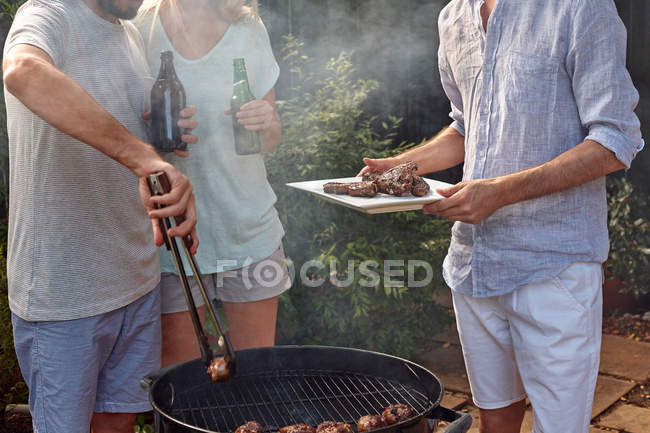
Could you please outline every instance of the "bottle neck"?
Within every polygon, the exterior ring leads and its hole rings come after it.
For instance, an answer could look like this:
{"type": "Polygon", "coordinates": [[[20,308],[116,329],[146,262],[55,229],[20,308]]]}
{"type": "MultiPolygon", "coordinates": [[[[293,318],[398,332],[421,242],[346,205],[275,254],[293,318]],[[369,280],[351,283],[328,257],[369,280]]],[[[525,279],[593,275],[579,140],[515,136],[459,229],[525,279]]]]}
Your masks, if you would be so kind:
{"type": "Polygon", "coordinates": [[[252,93],[250,89],[249,84],[246,80],[235,81],[233,88],[233,94],[237,96],[245,99],[249,99],[252,97],[252,93]]]}
{"type": "Polygon", "coordinates": [[[239,82],[244,81],[248,83],[247,73],[245,67],[243,68],[236,68],[234,69],[233,82],[235,84],[239,82]]]}
{"type": "Polygon", "coordinates": [[[170,56],[163,56],[161,59],[161,64],[159,73],[159,77],[172,78],[176,77],[175,71],[173,63],[173,58],[170,56]]]}
{"type": "Polygon", "coordinates": [[[233,68],[234,72],[233,79],[233,83],[237,83],[241,81],[248,81],[246,68],[245,64],[245,60],[242,58],[238,58],[233,60],[233,68]]]}

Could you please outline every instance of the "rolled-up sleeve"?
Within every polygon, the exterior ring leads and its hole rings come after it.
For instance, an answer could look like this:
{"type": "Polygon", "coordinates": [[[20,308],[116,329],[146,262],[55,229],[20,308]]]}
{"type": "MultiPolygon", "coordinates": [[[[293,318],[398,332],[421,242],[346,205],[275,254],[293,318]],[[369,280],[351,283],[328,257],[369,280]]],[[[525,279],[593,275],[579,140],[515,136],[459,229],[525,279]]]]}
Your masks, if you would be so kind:
{"type": "Polygon", "coordinates": [[[454,79],[453,74],[449,65],[444,51],[442,37],[438,52],[438,64],[442,86],[451,104],[451,109],[450,116],[453,121],[450,126],[456,130],[463,136],[465,136],[465,125],[463,109],[462,97],[460,92],[454,79]]]}
{"type": "Polygon", "coordinates": [[[575,0],[574,16],[566,64],[567,70],[572,77],[572,85],[582,124],[589,134],[584,139],[596,141],[613,152],[619,161],[629,168],[634,157],[645,146],[641,135],[639,119],[634,112],[639,99],[639,95],[626,68],[626,30],[619,16],[612,0],[575,0]]]}

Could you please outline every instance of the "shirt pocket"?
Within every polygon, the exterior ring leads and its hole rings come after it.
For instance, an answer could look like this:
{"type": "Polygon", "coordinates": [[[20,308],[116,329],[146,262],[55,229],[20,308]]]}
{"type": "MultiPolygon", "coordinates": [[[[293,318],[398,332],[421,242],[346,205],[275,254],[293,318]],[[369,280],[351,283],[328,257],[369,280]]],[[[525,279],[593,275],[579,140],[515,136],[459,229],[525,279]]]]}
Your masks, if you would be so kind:
{"type": "Polygon", "coordinates": [[[505,90],[507,103],[517,113],[539,114],[551,113],[555,106],[557,86],[557,74],[559,63],[555,58],[534,54],[526,54],[516,51],[511,53],[508,63],[508,71],[509,79],[505,90]]]}

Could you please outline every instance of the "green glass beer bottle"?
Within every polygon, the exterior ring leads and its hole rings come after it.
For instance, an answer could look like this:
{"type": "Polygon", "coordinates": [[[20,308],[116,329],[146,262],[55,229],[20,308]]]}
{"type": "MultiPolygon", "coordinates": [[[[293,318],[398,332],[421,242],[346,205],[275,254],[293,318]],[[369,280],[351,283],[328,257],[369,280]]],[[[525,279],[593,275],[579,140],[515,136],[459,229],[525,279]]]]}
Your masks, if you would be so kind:
{"type": "Polygon", "coordinates": [[[255,99],[250,89],[244,59],[242,58],[233,59],[234,70],[233,89],[233,95],[231,99],[231,112],[234,136],[235,150],[238,155],[249,155],[261,153],[261,144],[259,132],[247,130],[244,126],[238,123],[236,115],[244,104],[255,99]]]}

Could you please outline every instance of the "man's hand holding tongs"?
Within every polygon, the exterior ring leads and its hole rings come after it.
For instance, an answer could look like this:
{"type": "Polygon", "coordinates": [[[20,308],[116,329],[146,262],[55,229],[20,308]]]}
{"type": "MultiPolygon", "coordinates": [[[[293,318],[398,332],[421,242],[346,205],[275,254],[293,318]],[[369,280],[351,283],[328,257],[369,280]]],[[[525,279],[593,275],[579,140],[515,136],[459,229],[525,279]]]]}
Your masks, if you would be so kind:
{"type": "Polygon", "coordinates": [[[196,231],[196,224],[197,220],[193,188],[188,178],[172,165],[159,158],[153,158],[144,171],[145,175],[139,176],[139,190],[142,201],[152,221],[155,245],[159,246],[163,245],[164,239],[159,222],[159,218],[172,217],[182,217],[176,219],[177,224],[169,229],[167,235],[171,237],[176,236],[186,239],[189,234],[191,238],[191,246],[187,245],[191,253],[195,254],[198,248],[199,243],[196,231]],[[152,196],[148,186],[147,179],[148,174],[160,171],[165,172],[171,186],[171,191],[163,195],[152,196]]]}

